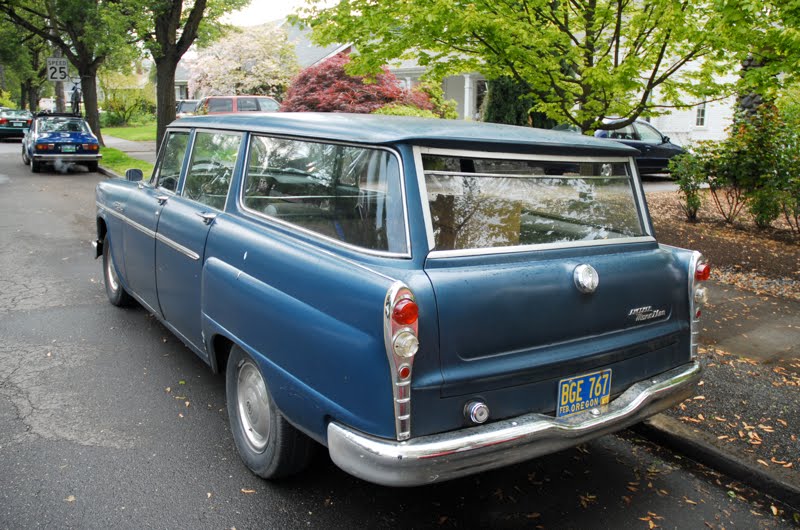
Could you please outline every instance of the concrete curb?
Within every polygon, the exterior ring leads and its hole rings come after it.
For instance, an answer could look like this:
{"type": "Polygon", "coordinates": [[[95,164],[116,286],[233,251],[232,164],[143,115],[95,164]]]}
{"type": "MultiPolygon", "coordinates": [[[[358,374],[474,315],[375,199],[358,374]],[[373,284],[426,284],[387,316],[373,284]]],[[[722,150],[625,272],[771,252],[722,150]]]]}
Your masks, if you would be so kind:
{"type": "Polygon", "coordinates": [[[691,459],[723,473],[786,504],[796,510],[800,510],[800,484],[781,468],[769,469],[758,463],[752,455],[729,449],[722,450],[712,435],[692,428],[675,419],[663,414],[658,414],[632,428],[636,432],[661,445],[682,453],[691,459]]]}
{"type": "Polygon", "coordinates": [[[124,178],[120,175],[119,175],[113,171],[100,165],[98,168],[98,172],[109,178],[124,178]]]}

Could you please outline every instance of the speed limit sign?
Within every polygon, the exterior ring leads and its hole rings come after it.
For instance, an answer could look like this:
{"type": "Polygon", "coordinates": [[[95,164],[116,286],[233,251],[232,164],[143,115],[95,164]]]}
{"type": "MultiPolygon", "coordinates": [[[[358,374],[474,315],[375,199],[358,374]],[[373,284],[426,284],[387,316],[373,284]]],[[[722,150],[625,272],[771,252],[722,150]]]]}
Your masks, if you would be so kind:
{"type": "Polygon", "coordinates": [[[65,81],[69,79],[68,66],[68,60],[64,58],[50,57],[46,58],[47,79],[50,81],[65,81]]]}

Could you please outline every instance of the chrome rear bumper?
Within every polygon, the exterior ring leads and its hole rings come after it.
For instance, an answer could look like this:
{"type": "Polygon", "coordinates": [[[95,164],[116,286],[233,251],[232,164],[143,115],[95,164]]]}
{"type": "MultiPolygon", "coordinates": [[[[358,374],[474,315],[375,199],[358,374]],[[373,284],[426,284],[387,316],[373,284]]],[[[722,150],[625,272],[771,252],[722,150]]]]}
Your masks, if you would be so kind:
{"type": "Polygon", "coordinates": [[[367,481],[388,486],[416,486],[453,479],[527,460],[577,445],[594,438],[622,429],[670,407],[690,396],[701,373],[700,364],[693,362],[633,385],[605,408],[601,415],[595,416],[586,411],[564,418],[557,418],[540,414],[529,414],[480,426],[440,434],[421,437],[402,442],[369,436],[334,422],[330,423],[327,430],[329,452],[333,461],[346,472],[367,481]]]}

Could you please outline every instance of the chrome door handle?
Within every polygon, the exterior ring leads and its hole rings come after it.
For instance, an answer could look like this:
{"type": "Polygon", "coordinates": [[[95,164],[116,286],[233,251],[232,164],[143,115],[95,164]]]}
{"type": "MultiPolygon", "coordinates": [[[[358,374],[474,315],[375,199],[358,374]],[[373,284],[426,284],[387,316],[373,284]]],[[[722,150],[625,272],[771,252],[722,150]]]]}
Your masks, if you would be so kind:
{"type": "Polygon", "coordinates": [[[155,197],[159,204],[162,205],[163,205],[168,201],[169,197],[170,196],[165,195],[161,195],[155,197]]]}
{"type": "Polygon", "coordinates": [[[217,217],[217,213],[201,212],[195,212],[196,214],[202,218],[205,224],[209,224],[217,217]]]}

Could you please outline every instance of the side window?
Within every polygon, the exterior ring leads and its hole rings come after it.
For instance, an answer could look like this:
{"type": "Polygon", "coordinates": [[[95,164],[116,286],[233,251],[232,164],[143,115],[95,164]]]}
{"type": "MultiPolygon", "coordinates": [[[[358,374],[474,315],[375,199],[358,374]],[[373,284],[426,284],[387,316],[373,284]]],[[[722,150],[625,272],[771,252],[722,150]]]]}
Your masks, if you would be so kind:
{"type": "Polygon", "coordinates": [[[634,129],[632,125],[627,126],[619,129],[609,131],[609,138],[613,139],[630,140],[640,140],[634,129]]]}
{"type": "Polygon", "coordinates": [[[208,100],[207,108],[208,112],[233,112],[233,103],[232,99],[228,98],[213,98],[208,100]]]}
{"type": "Polygon", "coordinates": [[[653,144],[660,144],[663,142],[663,138],[661,134],[657,131],[651,127],[644,124],[638,123],[636,127],[642,141],[653,144]]]}
{"type": "Polygon", "coordinates": [[[188,198],[217,209],[223,209],[237,158],[242,135],[230,133],[204,132],[196,132],[189,168],[183,190],[182,195],[188,198]]]}
{"type": "Polygon", "coordinates": [[[153,175],[152,182],[155,186],[174,192],[177,188],[181,170],[185,156],[189,136],[188,132],[170,132],[164,144],[160,162],[153,175]]]}
{"type": "Polygon", "coordinates": [[[258,106],[255,98],[241,98],[241,97],[237,99],[237,109],[239,112],[258,111],[258,106]]]}
{"type": "Polygon", "coordinates": [[[275,138],[253,135],[251,139],[247,169],[242,200],[247,209],[290,223],[338,241],[370,250],[405,254],[408,250],[399,163],[396,156],[386,150],[275,138]]]}

